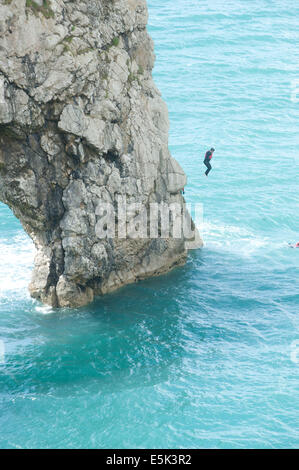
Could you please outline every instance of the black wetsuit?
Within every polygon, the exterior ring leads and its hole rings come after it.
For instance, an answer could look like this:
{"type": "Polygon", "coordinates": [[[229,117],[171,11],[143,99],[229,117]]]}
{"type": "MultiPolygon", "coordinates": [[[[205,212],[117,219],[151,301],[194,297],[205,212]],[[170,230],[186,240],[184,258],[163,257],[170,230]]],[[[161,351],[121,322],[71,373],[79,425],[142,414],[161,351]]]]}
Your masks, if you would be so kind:
{"type": "Polygon", "coordinates": [[[205,155],[205,158],[203,163],[204,163],[207,168],[206,173],[205,171],[206,176],[208,175],[212,168],[211,163],[210,165],[211,156],[212,158],[212,153],[211,151],[207,151],[205,155]]]}

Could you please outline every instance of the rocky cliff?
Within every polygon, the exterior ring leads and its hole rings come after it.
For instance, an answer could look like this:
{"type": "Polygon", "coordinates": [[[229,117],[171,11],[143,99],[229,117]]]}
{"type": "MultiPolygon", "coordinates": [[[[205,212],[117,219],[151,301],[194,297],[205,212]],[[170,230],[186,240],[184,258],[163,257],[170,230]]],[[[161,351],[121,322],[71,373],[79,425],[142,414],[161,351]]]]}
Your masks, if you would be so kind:
{"type": "Polygon", "coordinates": [[[185,238],[150,238],[110,237],[100,239],[96,233],[97,209],[102,202],[116,206],[117,197],[125,197],[127,202],[141,203],[146,207],[155,202],[175,203],[184,206],[180,190],[185,186],[186,178],[180,166],[171,156],[168,149],[168,120],[167,109],[152,79],[151,73],[154,62],[153,44],[146,30],[147,9],[145,0],[35,0],[0,0],[0,199],[12,209],[35,244],[37,252],[30,290],[32,297],[56,307],[83,305],[93,300],[94,295],[106,293],[128,283],[167,271],[186,260],[185,238]]]}

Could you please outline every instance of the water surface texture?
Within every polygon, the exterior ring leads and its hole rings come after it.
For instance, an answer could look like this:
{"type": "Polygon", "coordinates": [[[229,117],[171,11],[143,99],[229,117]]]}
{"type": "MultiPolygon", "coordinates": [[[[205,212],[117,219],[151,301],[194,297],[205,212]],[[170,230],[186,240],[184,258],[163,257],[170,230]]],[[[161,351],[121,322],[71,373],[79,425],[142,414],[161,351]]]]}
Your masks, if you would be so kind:
{"type": "Polygon", "coordinates": [[[187,265],[165,276],[127,287],[84,308],[71,311],[54,311],[31,300],[27,290],[34,253],[32,244],[7,207],[0,205],[0,448],[34,447],[167,448],[298,447],[298,370],[299,366],[298,273],[299,250],[288,249],[287,242],[298,242],[298,104],[292,95],[292,82],[299,78],[298,26],[299,0],[226,0],[149,0],[150,32],[155,41],[157,59],[154,76],[170,111],[170,149],[188,174],[186,201],[204,204],[204,224],[200,227],[205,241],[205,249],[190,254],[187,265]],[[204,176],[203,154],[212,145],[217,147],[209,179],[204,176]]]}

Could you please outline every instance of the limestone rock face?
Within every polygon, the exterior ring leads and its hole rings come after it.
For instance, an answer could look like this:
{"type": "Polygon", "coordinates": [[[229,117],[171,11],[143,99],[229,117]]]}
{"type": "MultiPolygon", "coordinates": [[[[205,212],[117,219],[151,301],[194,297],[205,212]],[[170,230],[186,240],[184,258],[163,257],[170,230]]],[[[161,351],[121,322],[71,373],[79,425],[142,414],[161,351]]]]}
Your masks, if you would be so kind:
{"type": "Polygon", "coordinates": [[[167,109],[152,79],[151,74],[154,62],[153,44],[146,31],[147,9],[146,0],[38,0],[0,0],[0,199],[9,205],[35,243],[37,251],[30,290],[33,297],[55,307],[67,307],[80,306],[92,301],[95,295],[109,292],[125,284],[164,272],[186,261],[185,238],[99,238],[95,230],[98,222],[97,208],[102,202],[115,206],[118,197],[125,197],[128,203],[139,203],[147,207],[153,202],[184,205],[180,191],[186,184],[186,175],[168,151],[168,118],[167,109]]]}

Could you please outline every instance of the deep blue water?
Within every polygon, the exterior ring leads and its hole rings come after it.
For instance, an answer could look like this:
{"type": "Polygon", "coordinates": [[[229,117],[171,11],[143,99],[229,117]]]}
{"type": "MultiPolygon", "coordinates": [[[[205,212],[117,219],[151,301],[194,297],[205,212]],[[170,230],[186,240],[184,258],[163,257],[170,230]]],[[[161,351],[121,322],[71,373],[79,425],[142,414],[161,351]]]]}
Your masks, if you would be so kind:
{"type": "Polygon", "coordinates": [[[30,300],[27,290],[33,258],[33,246],[7,207],[0,204],[0,339],[5,347],[5,359],[0,366],[0,448],[30,447],[176,448],[299,447],[298,415],[299,321],[298,267],[299,251],[288,248],[287,243],[299,241],[298,226],[298,117],[299,103],[291,99],[293,81],[299,79],[298,0],[259,0],[247,2],[239,0],[150,0],[150,32],[155,41],[157,59],[154,77],[168,105],[171,123],[170,149],[188,174],[187,201],[204,205],[204,221],[200,228],[205,242],[204,250],[191,252],[187,265],[165,276],[140,283],[100,299],[86,308],[70,311],[53,311],[30,300]],[[202,162],[204,153],[212,145],[216,147],[212,173],[205,179],[202,162]]]}

